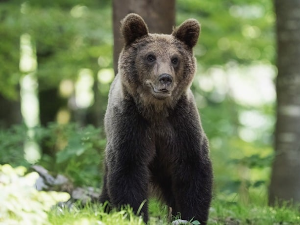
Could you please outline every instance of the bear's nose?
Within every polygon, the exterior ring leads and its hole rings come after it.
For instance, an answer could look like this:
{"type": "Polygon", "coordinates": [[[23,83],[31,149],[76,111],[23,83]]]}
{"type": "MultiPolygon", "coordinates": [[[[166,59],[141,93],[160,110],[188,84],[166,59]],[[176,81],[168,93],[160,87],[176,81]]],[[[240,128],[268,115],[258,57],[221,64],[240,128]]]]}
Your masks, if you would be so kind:
{"type": "Polygon", "coordinates": [[[161,74],[158,79],[159,79],[159,82],[164,85],[170,85],[172,83],[173,79],[171,75],[167,74],[161,74]]]}

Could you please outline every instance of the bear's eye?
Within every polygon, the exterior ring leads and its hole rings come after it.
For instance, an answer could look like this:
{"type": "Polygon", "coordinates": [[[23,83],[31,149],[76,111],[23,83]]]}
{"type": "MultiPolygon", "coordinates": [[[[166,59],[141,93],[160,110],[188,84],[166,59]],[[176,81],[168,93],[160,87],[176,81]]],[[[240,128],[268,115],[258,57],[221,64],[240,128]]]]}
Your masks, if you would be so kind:
{"type": "Polygon", "coordinates": [[[179,60],[177,57],[175,57],[171,59],[171,61],[173,65],[177,65],[179,60]]]}
{"type": "Polygon", "coordinates": [[[147,61],[149,62],[153,62],[157,59],[156,58],[153,54],[149,54],[147,57],[147,61]]]}

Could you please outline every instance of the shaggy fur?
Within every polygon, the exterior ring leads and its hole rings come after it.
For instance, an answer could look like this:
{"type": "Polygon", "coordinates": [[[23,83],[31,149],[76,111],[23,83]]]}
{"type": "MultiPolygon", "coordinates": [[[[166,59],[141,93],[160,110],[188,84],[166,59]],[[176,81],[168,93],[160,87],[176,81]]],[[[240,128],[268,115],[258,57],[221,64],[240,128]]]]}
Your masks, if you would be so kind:
{"type": "Polygon", "coordinates": [[[212,170],[209,156],[208,141],[202,128],[198,112],[190,86],[196,70],[196,65],[192,50],[197,42],[200,30],[200,24],[195,20],[188,20],[175,29],[171,35],[155,34],[148,33],[148,29],[142,18],[135,14],[130,14],[122,21],[121,30],[125,41],[125,45],[119,59],[119,72],[111,86],[108,105],[105,117],[105,129],[107,137],[104,184],[100,200],[103,203],[107,201],[114,207],[118,207],[129,204],[136,213],[143,203],[140,213],[146,223],[148,219],[147,200],[151,191],[155,191],[167,205],[171,206],[173,215],[180,213],[182,219],[190,220],[194,219],[206,224],[212,193],[212,170]]]}

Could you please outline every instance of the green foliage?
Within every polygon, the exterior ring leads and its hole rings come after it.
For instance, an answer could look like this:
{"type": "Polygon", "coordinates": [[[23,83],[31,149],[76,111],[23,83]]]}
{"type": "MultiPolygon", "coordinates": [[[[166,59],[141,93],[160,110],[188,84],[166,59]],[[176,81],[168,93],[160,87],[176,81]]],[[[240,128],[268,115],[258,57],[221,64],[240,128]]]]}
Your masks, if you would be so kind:
{"type": "Polygon", "coordinates": [[[248,107],[242,106],[236,103],[229,92],[224,94],[219,99],[214,97],[214,90],[207,92],[201,90],[194,84],[195,92],[195,97],[198,102],[203,126],[206,133],[210,140],[211,154],[214,169],[215,179],[215,189],[216,193],[222,192],[231,193],[238,193],[247,195],[251,187],[267,186],[270,173],[270,168],[273,157],[272,145],[272,131],[274,122],[272,109],[263,113],[263,108],[268,106],[248,107]],[[254,114],[259,113],[263,115],[261,123],[256,127],[257,121],[247,119],[248,126],[243,125],[244,119],[242,116],[245,112],[254,114]],[[254,138],[250,141],[242,135],[244,130],[250,133],[245,136],[250,139],[250,134],[254,134],[254,138]]]}
{"type": "Polygon", "coordinates": [[[259,196],[259,200],[254,201],[250,204],[243,204],[238,201],[228,201],[216,200],[214,201],[210,210],[210,215],[209,224],[223,225],[224,224],[239,224],[262,225],[287,224],[287,225],[298,224],[300,223],[300,220],[298,208],[289,206],[281,207],[270,207],[266,205],[266,201],[263,203],[261,203],[261,198],[265,200],[265,197],[259,196]]]}
{"type": "Polygon", "coordinates": [[[31,165],[25,158],[26,151],[25,144],[29,141],[38,143],[43,148],[47,149],[47,151],[37,163],[41,165],[54,174],[62,174],[70,178],[76,186],[99,186],[101,181],[103,166],[102,167],[103,157],[103,153],[106,142],[100,129],[97,129],[92,126],[80,127],[75,124],[61,125],[53,123],[46,127],[37,127],[32,130],[28,130],[24,125],[17,125],[7,130],[0,130],[0,164],[8,163],[14,166],[22,165],[28,167],[31,165]]]}
{"type": "Polygon", "coordinates": [[[0,38],[1,36],[0,46],[0,94],[9,99],[18,99],[18,91],[17,86],[19,83],[20,74],[19,67],[19,61],[20,55],[19,51],[20,47],[20,26],[19,5],[15,3],[14,4],[4,3],[0,3],[0,38]]]}
{"type": "Polygon", "coordinates": [[[30,164],[25,160],[24,155],[24,144],[26,140],[27,136],[27,131],[28,131],[25,125],[16,125],[6,130],[0,130],[0,164],[8,164],[8,163],[13,166],[27,166],[30,164]]]}
{"type": "MultiPolygon", "coordinates": [[[[261,202],[254,202],[245,205],[238,201],[231,201],[233,200],[224,201],[216,198],[212,203],[210,210],[210,216],[208,221],[208,225],[240,224],[261,225],[288,224],[286,225],[299,224],[300,220],[298,209],[295,207],[268,207],[265,203],[261,204],[261,202]]],[[[62,210],[53,209],[49,214],[49,217],[51,224],[68,224],[72,225],[83,224],[118,224],[122,225],[129,224],[134,225],[143,224],[141,217],[134,216],[130,208],[125,208],[119,212],[115,211],[109,214],[103,213],[103,207],[98,205],[90,205],[81,210],[75,207],[70,211],[66,209],[62,210]]],[[[166,225],[171,223],[168,221],[166,208],[152,199],[149,204],[150,218],[149,225],[166,225]]],[[[193,221],[192,224],[201,224],[197,221],[193,221]]]]}
{"type": "Polygon", "coordinates": [[[100,7],[104,4],[91,4],[92,1],[79,2],[73,1],[53,1],[45,7],[37,1],[27,1],[22,4],[22,27],[22,33],[28,33],[32,38],[32,44],[36,49],[38,63],[38,67],[37,76],[38,74],[40,88],[45,89],[57,86],[62,79],[71,79],[76,80],[80,69],[85,68],[91,69],[96,74],[102,67],[112,67],[112,37],[110,15],[110,7],[100,7]],[[97,62],[100,55],[107,63],[104,65],[97,62]],[[99,21],[106,21],[104,24],[99,21]]]}
{"type": "MultiPolygon", "coordinates": [[[[274,35],[274,16],[271,0],[251,0],[247,1],[231,0],[178,0],[176,12],[177,24],[190,17],[198,19],[202,26],[202,34],[194,52],[198,60],[198,72],[192,87],[201,115],[203,126],[210,141],[215,177],[215,193],[225,192],[230,196],[237,193],[247,199],[252,188],[265,193],[270,173],[270,165],[272,158],[272,132],[275,120],[274,118],[273,101],[254,106],[247,104],[246,100],[238,101],[232,95],[232,88],[226,82],[219,84],[221,91],[216,83],[221,79],[229,80],[233,68],[244,66],[247,71],[254,64],[261,64],[269,66],[274,63],[275,54],[274,35]],[[260,115],[264,120],[258,127],[252,126],[257,118],[251,119],[245,124],[242,118],[246,111],[260,115]],[[210,71],[216,68],[223,71],[223,75],[214,79],[210,71]],[[211,83],[211,89],[201,84],[205,79],[211,83]]],[[[95,1],[89,0],[55,0],[51,1],[30,0],[22,2],[14,1],[0,2],[0,81],[0,91],[6,98],[18,99],[18,85],[21,74],[19,70],[20,46],[20,35],[27,34],[31,37],[31,44],[37,56],[38,67],[36,73],[40,91],[56,87],[65,79],[76,81],[81,70],[85,68],[91,70],[96,82],[98,70],[112,68],[112,49],[113,45],[112,26],[112,9],[110,0],[95,1]]],[[[50,124],[49,126],[37,128],[29,131],[23,126],[17,126],[5,131],[0,130],[0,163],[9,163],[13,165],[30,165],[24,158],[24,146],[27,141],[37,142],[41,147],[42,158],[37,162],[53,173],[60,173],[68,176],[77,185],[98,186],[101,181],[104,141],[102,130],[91,127],[82,128],[73,124],[67,125],[50,124]]],[[[105,111],[109,85],[108,83],[101,83],[93,90],[98,103],[95,108],[99,117],[103,117],[105,111]]],[[[251,78],[243,72],[239,71],[239,76],[246,80],[251,78]]],[[[262,71],[259,75],[262,79],[265,75],[262,71]]],[[[251,83],[253,87],[259,84],[251,83]]]]}
{"type": "Polygon", "coordinates": [[[101,179],[102,170],[103,152],[106,143],[104,138],[101,138],[101,130],[97,129],[92,126],[87,126],[82,128],[75,124],[61,125],[53,123],[46,128],[41,127],[35,129],[37,143],[52,151],[50,155],[45,154],[40,161],[39,164],[43,166],[48,170],[56,174],[60,173],[68,177],[78,186],[99,186],[101,179]]]}
{"type": "Polygon", "coordinates": [[[240,64],[251,64],[258,61],[270,62],[274,63],[275,50],[274,45],[274,32],[273,28],[274,20],[274,14],[272,6],[272,1],[268,0],[260,1],[258,0],[244,1],[231,0],[227,1],[217,0],[213,1],[207,0],[198,1],[192,0],[177,0],[178,16],[178,20],[182,21],[186,18],[190,17],[197,18],[202,25],[202,31],[203,35],[201,35],[198,47],[194,52],[200,61],[200,65],[206,68],[212,65],[223,65],[229,62],[235,61],[240,64]]]}
{"type": "Polygon", "coordinates": [[[154,217],[156,217],[160,219],[167,219],[168,211],[168,206],[165,205],[157,201],[156,199],[152,198],[149,200],[149,204],[148,209],[149,207],[149,213],[154,217]]]}
{"type": "Polygon", "coordinates": [[[38,174],[34,172],[29,174],[25,175],[26,171],[26,167],[21,167],[13,168],[7,164],[5,165],[0,165],[0,185],[1,193],[0,198],[1,202],[0,215],[0,224],[41,224],[39,225],[49,224],[47,211],[50,211],[51,207],[60,201],[65,201],[70,198],[69,194],[65,193],[47,192],[38,192],[34,187],[38,174]]]}
{"type": "Polygon", "coordinates": [[[106,6],[106,7],[112,2],[109,0],[103,0],[99,2],[99,3],[92,0],[65,0],[63,1],[59,0],[55,0],[44,2],[42,2],[38,0],[28,0],[27,3],[28,1],[31,5],[41,7],[41,6],[45,8],[50,7],[54,7],[66,9],[70,9],[75,5],[86,5],[90,7],[103,6],[101,7],[106,6]]]}
{"type": "Polygon", "coordinates": [[[115,224],[122,225],[144,225],[142,218],[135,216],[131,208],[127,207],[119,211],[113,210],[110,214],[104,213],[104,208],[100,205],[89,205],[84,208],[79,210],[77,207],[73,207],[71,211],[67,209],[62,210],[54,209],[49,215],[50,224],[57,225],[63,224],[70,225],[94,224],[105,225],[115,224]]]}

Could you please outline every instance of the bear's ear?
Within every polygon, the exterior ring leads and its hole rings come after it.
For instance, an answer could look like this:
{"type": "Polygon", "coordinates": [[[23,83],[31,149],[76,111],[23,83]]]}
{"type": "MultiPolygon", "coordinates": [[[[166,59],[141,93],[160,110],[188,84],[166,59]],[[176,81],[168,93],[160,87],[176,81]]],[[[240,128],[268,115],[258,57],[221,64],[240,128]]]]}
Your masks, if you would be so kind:
{"type": "Polygon", "coordinates": [[[121,22],[121,32],[125,40],[125,45],[129,45],[130,44],[137,39],[142,37],[148,35],[148,29],[146,24],[142,18],[142,17],[136,14],[132,13],[129,13],[121,22]]]}
{"type": "Polygon", "coordinates": [[[181,41],[191,48],[193,48],[196,44],[197,43],[200,32],[200,25],[198,21],[194,19],[189,19],[185,21],[178,27],[173,31],[172,35],[181,41]]]}

